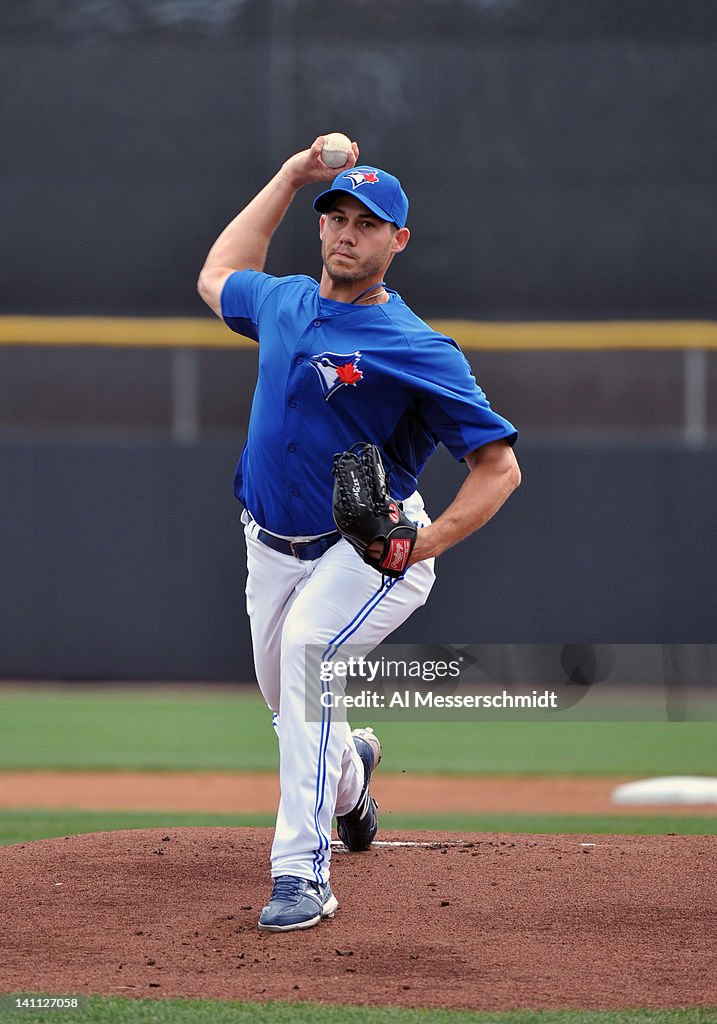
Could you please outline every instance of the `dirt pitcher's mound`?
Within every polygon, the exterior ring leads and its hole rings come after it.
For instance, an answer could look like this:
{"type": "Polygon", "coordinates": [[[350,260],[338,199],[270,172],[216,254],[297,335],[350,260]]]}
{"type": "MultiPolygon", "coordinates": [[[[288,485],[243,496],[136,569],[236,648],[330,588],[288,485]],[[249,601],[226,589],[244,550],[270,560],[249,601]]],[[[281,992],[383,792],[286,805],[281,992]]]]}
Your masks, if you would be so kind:
{"type": "Polygon", "coordinates": [[[335,918],[311,930],[280,935],[258,933],[255,922],[269,892],[268,861],[271,831],[261,829],[197,828],[113,832],[28,843],[0,849],[3,919],[0,935],[0,991],[296,1000],[477,1009],[711,1005],[717,1003],[715,972],[717,924],[713,883],[717,873],[717,843],[713,837],[668,837],[381,834],[382,844],[361,855],[336,851],[331,881],[342,906],[335,918]]]}

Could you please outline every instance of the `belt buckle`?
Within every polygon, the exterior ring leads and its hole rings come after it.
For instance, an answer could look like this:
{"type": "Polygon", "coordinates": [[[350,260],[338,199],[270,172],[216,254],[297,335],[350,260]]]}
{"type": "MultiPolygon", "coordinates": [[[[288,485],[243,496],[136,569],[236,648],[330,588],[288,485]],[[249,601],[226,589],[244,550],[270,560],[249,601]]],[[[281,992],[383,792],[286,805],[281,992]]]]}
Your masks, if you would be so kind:
{"type": "Polygon", "coordinates": [[[297,551],[295,542],[291,539],[289,542],[292,555],[300,561],[300,556],[297,551]]]}

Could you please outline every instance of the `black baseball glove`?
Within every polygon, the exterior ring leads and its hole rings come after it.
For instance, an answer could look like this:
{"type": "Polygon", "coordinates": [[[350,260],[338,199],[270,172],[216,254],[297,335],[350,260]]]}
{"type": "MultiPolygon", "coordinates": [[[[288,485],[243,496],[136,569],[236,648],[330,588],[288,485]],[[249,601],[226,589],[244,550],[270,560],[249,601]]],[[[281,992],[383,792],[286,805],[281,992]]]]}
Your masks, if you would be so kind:
{"type": "Polygon", "coordinates": [[[333,464],[334,487],[333,492],[333,517],[339,531],[361,556],[363,560],[385,576],[400,578],[405,571],[416,540],[417,528],[402,511],[402,506],[387,493],[385,472],[379,451],[373,444],[361,442],[353,445],[348,451],[334,455],[333,464]],[[372,555],[368,550],[373,541],[381,541],[382,551],[380,555],[372,555]]]}

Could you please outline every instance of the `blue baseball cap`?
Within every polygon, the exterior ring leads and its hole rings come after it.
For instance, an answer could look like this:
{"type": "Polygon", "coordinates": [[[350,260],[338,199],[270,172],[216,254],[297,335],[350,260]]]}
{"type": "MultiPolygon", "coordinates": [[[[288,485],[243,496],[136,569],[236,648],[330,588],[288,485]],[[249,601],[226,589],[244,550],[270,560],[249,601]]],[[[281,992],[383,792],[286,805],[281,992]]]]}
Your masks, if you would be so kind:
{"type": "Polygon", "coordinates": [[[314,202],[314,210],[326,214],[340,193],[347,193],[355,197],[377,216],[383,220],[394,223],[400,228],[404,227],[407,220],[409,201],[398,179],[389,173],[378,168],[362,165],[340,173],[334,180],[330,189],[320,194],[314,202]]]}

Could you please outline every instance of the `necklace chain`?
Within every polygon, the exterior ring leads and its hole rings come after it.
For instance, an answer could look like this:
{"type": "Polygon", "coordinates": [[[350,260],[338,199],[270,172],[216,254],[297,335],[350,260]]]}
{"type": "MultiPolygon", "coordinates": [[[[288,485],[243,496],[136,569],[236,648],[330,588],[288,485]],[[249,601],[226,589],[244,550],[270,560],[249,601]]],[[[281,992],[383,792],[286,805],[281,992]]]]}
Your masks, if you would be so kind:
{"type": "Polygon", "coordinates": [[[361,293],[353,300],[351,304],[376,304],[381,297],[386,293],[385,286],[385,282],[381,281],[375,284],[361,293]],[[381,290],[374,295],[369,294],[377,288],[381,290]]]}

